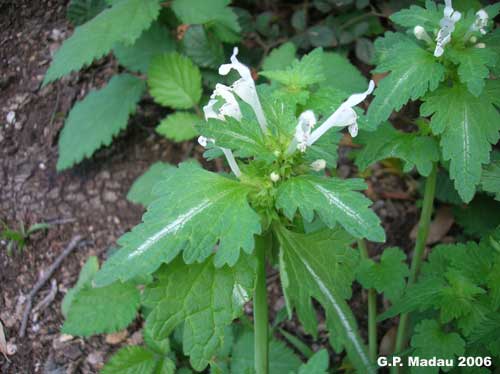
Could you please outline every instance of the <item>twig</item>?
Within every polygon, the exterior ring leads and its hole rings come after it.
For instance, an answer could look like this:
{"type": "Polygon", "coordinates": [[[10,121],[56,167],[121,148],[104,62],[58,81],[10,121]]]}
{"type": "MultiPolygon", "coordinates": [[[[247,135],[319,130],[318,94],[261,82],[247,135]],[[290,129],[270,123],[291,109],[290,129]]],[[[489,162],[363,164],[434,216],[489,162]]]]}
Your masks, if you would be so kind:
{"type": "Polygon", "coordinates": [[[18,335],[20,338],[24,337],[26,331],[28,320],[32,307],[34,297],[50,278],[63,261],[77,246],[82,239],[81,235],[75,235],[71,240],[68,245],[64,250],[41,276],[27,296],[25,308],[23,313],[23,317],[20,329],[18,335]]]}
{"type": "Polygon", "coordinates": [[[57,294],[58,289],[56,280],[53,278],[51,281],[51,289],[48,294],[44,298],[44,299],[39,302],[32,310],[33,314],[39,311],[43,311],[44,309],[50,305],[55,298],[57,294]]]}

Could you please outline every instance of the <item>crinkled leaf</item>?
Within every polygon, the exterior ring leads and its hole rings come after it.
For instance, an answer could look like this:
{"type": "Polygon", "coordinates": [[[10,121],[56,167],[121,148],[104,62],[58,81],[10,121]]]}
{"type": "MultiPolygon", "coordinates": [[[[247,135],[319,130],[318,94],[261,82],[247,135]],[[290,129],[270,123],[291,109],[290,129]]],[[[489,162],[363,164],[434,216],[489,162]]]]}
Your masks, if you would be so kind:
{"type": "Polygon", "coordinates": [[[71,0],[68,6],[67,10],[66,15],[69,21],[74,25],[78,26],[90,20],[107,8],[106,0],[71,0]]]}
{"type": "Polygon", "coordinates": [[[158,22],[154,22],[149,29],[143,32],[133,45],[117,44],[113,50],[115,55],[121,65],[132,71],[147,73],[150,63],[154,57],[163,53],[175,51],[176,45],[168,30],[158,22]]]}
{"type": "Polygon", "coordinates": [[[159,197],[148,209],[143,218],[143,222],[117,240],[122,248],[107,261],[95,279],[96,284],[103,285],[109,284],[118,279],[127,280],[139,275],[149,274],[153,272],[164,262],[171,262],[182,250],[185,263],[202,262],[213,253],[215,244],[219,244],[215,259],[217,267],[227,263],[233,265],[237,262],[241,248],[248,253],[252,252],[254,245],[253,235],[260,233],[259,216],[249,206],[246,197],[251,188],[216,173],[209,172],[192,163],[183,163],[177,168],[171,169],[162,180],[155,185],[154,193],[159,197]]]}
{"type": "Polygon", "coordinates": [[[200,100],[202,91],[201,80],[201,75],[199,70],[190,59],[177,53],[170,53],[155,57],[151,63],[148,73],[148,83],[151,94],[157,103],[177,109],[187,109],[196,105],[200,100]]]}
{"type": "Polygon", "coordinates": [[[443,16],[442,10],[437,8],[436,3],[429,1],[427,3],[427,9],[416,5],[412,5],[408,8],[403,9],[395,13],[390,16],[391,21],[403,27],[413,29],[415,26],[420,25],[430,31],[438,27],[440,21],[443,16]]]}
{"type": "Polygon", "coordinates": [[[486,91],[479,97],[473,96],[462,84],[456,84],[452,87],[444,86],[426,96],[420,110],[422,116],[431,116],[431,128],[434,134],[441,137],[440,143],[444,160],[450,160],[450,177],[455,181],[455,187],[464,202],[469,202],[474,196],[477,184],[480,182],[482,165],[489,162],[490,156],[491,144],[495,144],[499,140],[500,116],[497,109],[491,104],[493,100],[486,91]]]}
{"type": "Polygon", "coordinates": [[[233,10],[228,5],[230,4],[230,0],[215,0],[211,1],[201,0],[174,0],[172,4],[172,9],[180,20],[185,24],[205,24],[213,22],[216,22],[221,24],[233,31],[238,32],[240,31],[237,16],[233,10]]]}
{"type": "Polygon", "coordinates": [[[341,230],[325,230],[315,233],[306,235],[291,232],[282,227],[278,227],[276,231],[280,244],[280,272],[283,289],[289,311],[295,309],[300,320],[308,332],[315,333],[317,326],[316,314],[313,308],[311,297],[320,302],[326,312],[327,324],[330,331],[330,341],[335,350],[345,347],[350,360],[359,372],[368,373],[373,373],[377,370],[371,364],[362,341],[359,335],[354,316],[344,299],[350,297],[355,265],[358,257],[357,252],[350,248],[353,239],[341,230]]]}
{"type": "Polygon", "coordinates": [[[169,115],[164,119],[160,123],[156,128],[156,131],[167,138],[176,142],[180,142],[192,139],[198,135],[198,131],[195,129],[195,125],[201,121],[199,117],[192,113],[178,111],[169,115]]]}
{"type": "Polygon", "coordinates": [[[301,215],[306,221],[311,222],[314,217],[314,212],[317,212],[324,223],[332,229],[338,223],[354,236],[380,242],[385,241],[385,233],[376,214],[368,207],[372,202],[362,194],[356,191],[366,189],[364,181],[357,179],[344,180],[336,178],[326,178],[308,175],[296,177],[288,180],[279,187],[276,206],[283,211],[288,218],[292,220],[298,208],[301,215]]]}
{"type": "Polygon", "coordinates": [[[380,293],[384,293],[389,300],[394,300],[401,296],[406,285],[406,278],[409,274],[409,270],[405,261],[407,256],[398,248],[389,248],[384,250],[379,264],[370,259],[362,259],[356,272],[358,281],[367,289],[372,288],[376,289],[380,293]]]}
{"type": "Polygon", "coordinates": [[[224,329],[236,318],[242,313],[244,303],[248,301],[254,285],[255,265],[252,257],[242,256],[238,262],[232,267],[227,266],[217,269],[211,258],[200,264],[187,265],[179,258],[163,268],[156,275],[159,280],[145,289],[143,303],[152,309],[146,320],[148,327],[156,338],[167,338],[179,324],[183,324],[183,347],[184,353],[190,356],[191,365],[197,370],[203,370],[212,358],[223,345],[224,329]]]}
{"type": "Polygon", "coordinates": [[[264,60],[263,62],[262,69],[265,71],[269,71],[282,69],[287,67],[291,65],[295,59],[296,54],[297,50],[296,46],[292,42],[288,42],[283,44],[278,48],[274,48],[264,60]]]}
{"type": "Polygon", "coordinates": [[[159,359],[153,352],[145,348],[137,346],[126,346],[111,357],[102,370],[102,374],[175,374],[175,363],[168,358],[159,359]]]}
{"type": "MultiPolygon", "coordinates": [[[[411,100],[415,100],[421,97],[429,91],[435,90],[444,78],[445,70],[443,66],[439,63],[431,53],[423,49],[411,40],[407,39],[394,45],[385,53],[384,58],[377,67],[377,72],[385,72],[390,71],[390,74],[379,82],[378,86],[374,93],[375,97],[368,109],[368,121],[372,123],[379,123],[386,120],[394,110],[399,111],[404,104],[411,100]]],[[[376,43],[376,48],[384,44],[383,43],[376,43]]]]}
{"type": "Polygon", "coordinates": [[[174,166],[161,162],[156,162],[143,174],[135,180],[129,191],[127,195],[127,199],[132,202],[143,205],[145,208],[156,198],[153,194],[153,187],[156,182],[162,179],[163,175],[171,168],[174,166]]]}
{"type": "Polygon", "coordinates": [[[110,8],[103,11],[90,21],[81,26],[77,27],[72,36],[64,42],[61,48],[57,51],[44,79],[44,85],[82,67],[91,63],[94,59],[102,57],[111,50],[116,43],[123,43],[130,46],[141,34],[158,16],[160,9],[159,0],[123,0],[115,4],[110,8]]]}
{"type": "Polygon", "coordinates": [[[213,33],[209,32],[201,25],[192,25],[187,30],[182,40],[183,49],[184,53],[194,61],[199,67],[218,68],[224,61],[224,53],[222,43],[213,33]]]}
{"type": "Polygon", "coordinates": [[[437,141],[433,137],[427,136],[421,136],[415,133],[407,133],[394,129],[389,123],[384,123],[374,132],[362,132],[355,139],[356,143],[364,144],[364,147],[356,156],[355,162],[360,170],[364,170],[376,162],[382,160],[389,158],[397,158],[401,159],[405,162],[404,171],[409,172],[415,165],[421,175],[428,176],[431,171],[433,163],[439,160],[440,155],[437,141]]]}
{"type": "Polygon", "coordinates": [[[127,126],[129,115],[135,112],[136,106],[144,91],[145,85],[143,81],[129,74],[122,74],[113,77],[109,83],[103,88],[92,92],[74,106],[69,114],[59,138],[59,156],[56,169],[60,171],[68,168],[90,156],[103,145],[107,146],[118,133],[127,126]]]}
{"type": "MultiPolygon", "coordinates": [[[[439,359],[453,359],[464,354],[465,350],[465,341],[456,333],[448,333],[443,330],[435,320],[424,320],[415,327],[415,334],[411,340],[411,345],[414,349],[412,355],[428,359],[435,357],[439,359]]],[[[414,366],[411,371],[413,373],[437,373],[441,370],[436,366],[422,367],[414,366]]],[[[443,371],[448,371],[453,368],[448,367],[442,367],[443,371]]]]}
{"type": "Polygon", "coordinates": [[[322,57],[322,62],[324,81],[320,83],[322,87],[332,87],[348,94],[365,91],[367,87],[367,80],[354,65],[353,66],[347,58],[337,53],[325,52],[322,57]]]}

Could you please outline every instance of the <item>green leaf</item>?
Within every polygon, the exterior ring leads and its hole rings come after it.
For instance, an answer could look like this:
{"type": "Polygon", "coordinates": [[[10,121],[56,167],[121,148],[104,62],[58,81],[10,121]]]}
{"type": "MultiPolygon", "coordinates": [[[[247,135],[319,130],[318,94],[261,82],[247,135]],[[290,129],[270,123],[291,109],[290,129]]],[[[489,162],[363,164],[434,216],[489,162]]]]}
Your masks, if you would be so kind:
{"type": "Polygon", "coordinates": [[[350,285],[353,280],[354,270],[357,260],[357,252],[350,248],[353,239],[342,230],[330,231],[326,230],[308,235],[293,233],[280,226],[275,229],[280,243],[280,272],[283,288],[289,312],[295,307],[300,320],[308,332],[313,333],[317,326],[316,313],[313,308],[311,297],[320,302],[326,312],[327,324],[330,331],[330,340],[335,350],[340,350],[344,346],[351,361],[358,371],[364,373],[373,373],[377,371],[368,358],[365,347],[359,335],[354,316],[344,299],[351,294],[350,285]]]}
{"type": "Polygon", "coordinates": [[[329,362],[328,352],[324,349],[322,349],[317,352],[309,359],[307,363],[302,365],[299,369],[298,374],[328,374],[329,362]]]}
{"type": "Polygon", "coordinates": [[[148,82],[151,94],[157,103],[177,109],[187,109],[196,105],[200,100],[202,91],[201,82],[201,75],[199,69],[194,65],[190,59],[177,53],[170,53],[154,58],[148,72],[148,82]]]}
{"type": "MultiPolygon", "coordinates": [[[[379,123],[388,119],[393,110],[399,111],[404,104],[411,100],[416,100],[428,92],[436,89],[445,76],[445,69],[435,58],[431,53],[421,48],[410,39],[404,41],[400,41],[385,53],[383,61],[378,65],[376,71],[381,72],[391,71],[391,73],[380,81],[377,88],[374,93],[375,97],[368,109],[368,121],[372,123],[379,123]],[[413,62],[408,65],[408,61],[413,62]]],[[[384,42],[378,42],[375,47],[378,48],[384,42]]]]}
{"type": "Polygon", "coordinates": [[[481,178],[481,182],[483,190],[490,193],[494,194],[496,200],[500,201],[500,160],[497,160],[486,166],[483,171],[481,178]]]}
{"type": "Polygon", "coordinates": [[[143,174],[135,180],[129,191],[127,195],[127,199],[133,203],[140,204],[146,207],[156,198],[153,194],[153,187],[157,181],[161,180],[163,176],[169,169],[173,168],[173,166],[162,162],[156,162],[143,174]]]}
{"type": "Polygon", "coordinates": [[[265,71],[269,71],[282,69],[288,67],[292,64],[295,59],[296,54],[297,50],[296,46],[291,42],[286,42],[279,47],[272,50],[268,56],[266,56],[263,62],[262,69],[265,71]]]}
{"type": "Polygon", "coordinates": [[[192,25],[187,30],[182,40],[183,49],[184,53],[194,61],[198,66],[217,69],[224,61],[224,50],[221,42],[214,34],[209,32],[201,25],[192,25]]]}
{"type": "Polygon", "coordinates": [[[325,79],[321,84],[322,87],[333,87],[348,94],[358,92],[364,92],[367,87],[367,80],[354,65],[352,65],[348,59],[340,54],[329,52],[325,52],[322,57],[322,62],[323,72],[325,79]]]}
{"type": "Polygon", "coordinates": [[[99,269],[99,265],[98,260],[96,256],[90,256],[82,268],[80,272],[78,280],[75,286],[68,291],[63,300],[61,306],[62,313],[66,317],[73,301],[78,292],[85,287],[91,286],[91,282],[95,275],[99,269]]]}
{"type": "Polygon", "coordinates": [[[194,369],[200,371],[206,367],[218,350],[222,348],[225,327],[231,324],[234,319],[240,316],[243,310],[243,305],[248,301],[253,289],[255,274],[255,263],[251,256],[242,256],[238,262],[232,267],[225,266],[219,269],[215,268],[213,261],[209,259],[203,263],[187,265],[179,258],[163,268],[157,273],[158,281],[146,288],[144,294],[143,302],[147,307],[152,308],[151,313],[147,316],[146,323],[151,330],[155,338],[167,338],[178,325],[184,324],[183,333],[183,350],[185,354],[190,356],[190,362],[194,369]]]}
{"type": "Polygon", "coordinates": [[[358,281],[367,289],[374,288],[377,292],[385,294],[389,300],[395,300],[401,296],[406,285],[405,278],[409,276],[409,270],[405,261],[406,257],[405,253],[398,248],[389,248],[384,250],[379,264],[370,259],[362,259],[356,272],[358,281]]]}
{"type": "MultiPolygon", "coordinates": [[[[500,77],[500,28],[496,28],[496,29],[486,35],[481,41],[487,45],[487,48],[495,53],[497,57],[497,61],[496,66],[491,70],[496,77],[500,77]]],[[[495,17],[490,16],[491,19],[495,17]]]]}
{"type": "Polygon", "coordinates": [[[90,20],[107,8],[107,3],[103,0],[72,0],[68,6],[67,10],[66,15],[69,21],[74,25],[78,26],[90,20]]]}
{"type": "Polygon", "coordinates": [[[77,28],[71,37],[67,39],[56,53],[44,79],[43,86],[69,73],[90,64],[94,59],[102,57],[111,50],[116,43],[123,43],[130,45],[141,35],[142,31],[148,28],[153,20],[157,19],[160,9],[159,0],[123,0],[115,4],[110,8],[105,10],[90,21],[77,28]]]}
{"type": "Polygon", "coordinates": [[[405,162],[404,171],[409,173],[415,165],[419,173],[424,176],[428,176],[431,171],[433,163],[439,160],[440,156],[438,144],[434,138],[429,136],[421,136],[415,133],[406,133],[395,129],[388,123],[384,123],[374,132],[362,132],[356,137],[355,142],[365,146],[356,156],[355,162],[360,170],[365,170],[376,162],[382,160],[389,158],[399,158],[405,162]]]}
{"type": "Polygon", "coordinates": [[[118,44],[114,47],[113,51],[120,64],[132,71],[147,73],[150,63],[154,57],[163,53],[175,51],[176,47],[175,42],[170,35],[169,30],[157,22],[154,22],[149,29],[143,32],[133,45],[118,44]]]}
{"type": "Polygon", "coordinates": [[[118,279],[127,280],[137,276],[153,273],[163,262],[170,263],[182,250],[185,263],[202,262],[213,252],[215,244],[220,243],[214,260],[217,266],[228,264],[233,265],[237,262],[241,248],[248,253],[252,252],[254,245],[253,235],[261,232],[259,217],[249,206],[246,197],[251,188],[229,178],[207,171],[192,163],[182,163],[179,168],[174,168],[154,187],[158,197],[155,203],[149,206],[142,223],[117,241],[122,248],[106,262],[102,269],[96,276],[95,283],[102,286],[113,282],[118,279]],[[246,227],[243,232],[240,227],[246,227]]]}
{"type": "Polygon", "coordinates": [[[291,91],[299,90],[313,84],[321,82],[324,78],[322,68],[323,49],[318,48],[303,57],[300,61],[296,60],[288,67],[286,69],[263,71],[259,74],[269,79],[280,83],[285,86],[291,91]]]}
{"type": "MultiPolygon", "coordinates": [[[[231,363],[231,373],[246,374],[252,374],[255,372],[254,367],[254,333],[251,331],[246,331],[241,334],[233,348],[231,363]]],[[[275,374],[290,373],[290,371],[297,370],[301,363],[300,359],[282,342],[272,338],[269,343],[269,374],[275,374]]]]}
{"type": "Polygon", "coordinates": [[[63,332],[68,334],[82,336],[88,336],[100,333],[112,333],[123,329],[129,325],[135,318],[140,302],[140,296],[139,291],[134,284],[117,282],[108,286],[100,288],[83,287],[74,297],[67,313],[67,317],[62,328],[63,332]]]}
{"type": "Polygon", "coordinates": [[[419,25],[430,31],[438,27],[440,21],[443,16],[442,10],[437,8],[434,2],[427,2],[427,9],[421,7],[416,5],[411,5],[409,8],[403,9],[391,15],[390,20],[403,27],[412,29],[416,26],[419,25]]]}
{"type": "Polygon", "coordinates": [[[385,241],[385,233],[376,214],[368,208],[371,201],[356,190],[362,190],[366,188],[364,181],[357,179],[342,180],[337,178],[325,178],[314,176],[300,176],[288,180],[279,187],[276,205],[289,219],[293,219],[298,208],[301,215],[308,223],[314,219],[314,212],[318,213],[321,219],[328,227],[333,228],[338,223],[354,236],[358,238],[366,238],[373,241],[381,242],[385,241]]]}
{"type": "MultiPolygon", "coordinates": [[[[432,320],[424,320],[415,327],[415,334],[411,340],[411,346],[415,349],[412,355],[428,359],[434,357],[441,359],[454,359],[458,356],[463,355],[465,351],[465,343],[458,333],[445,333],[436,321],[432,320]]],[[[439,373],[439,367],[428,367],[422,368],[416,367],[412,367],[412,373],[439,373]]],[[[443,371],[448,371],[452,368],[443,368],[443,371]]]]}
{"type": "Polygon", "coordinates": [[[113,77],[106,87],[90,93],[81,101],[75,104],[68,116],[59,138],[59,156],[56,169],[60,171],[68,168],[90,156],[103,145],[107,146],[118,133],[127,126],[129,115],[135,112],[136,106],[144,91],[145,85],[143,81],[129,74],[122,74],[113,77]]]}
{"type": "Polygon", "coordinates": [[[477,97],[481,95],[485,85],[485,81],[489,76],[489,68],[495,66],[497,59],[495,52],[487,48],[482,48],[471,47],[463,49],[450,49],[450,57],[455,64],[458,64],[458,74],[461,82],[466,85],[470,93],[477,97]]]}
{"type": "Polygon", "coordinates": [[[453,212],[457,224],[458,224],[464,229],[464,233],[473,237],[480,238],[496,228],[500,223],[500,216],[498,213],[500,210],[500,202],[495,201],[488,197],[483,195],[478,195],[466,206],[460,206],[454,207],[453,212]]]}
{"type": "Polygon", "coordinates": [[[175,112],[162,120],[156,128],[157,133],[167,138],[176,142],[180,142],[192,139],[198,135],[198,132],[195,128],[195,124],[201,121],[197,115],[186,112],[175,112]]]}
{"type": "Polygon", "coordinates": [[[174,0],[172,4],[172,9],[180,20],[185,24],[204,24],[216,22],[221,24],[233,31],[239,32],[241,28],[239,27],[237,16],[229,6],[231,0],[214,0],[210,1],[200,0],[174,0]]]}
{"type": "Polygon", "coordinates": [[[162,360],[158,360],[150,350],[137,346],[126,346],[113,355],[110,360],[106,364],[102,370],[102,374],[173,374],[175,371],[175,365],[170,359],[166,358],[162,360]]]}
{"type": "Polygon", "coordinates": [[[469,202],[474,196],[476,189],[476,185],[480,182],[482,165],[489,162],[491,144],[495,144],[499,140],[500,120],[500,115],[497,110],[492,104],[492,99],[488,96],[486,91],[478,98],[474,96],[462,84],[457,84],[452,87],[444,86],[426,96],[420,110],[422,116],[431,116],[431,128],[433,133],[441,137],[440,143],[444,160],[450,160],[450,176],[454,181],[455,187],[464,202],[469,202]]]}

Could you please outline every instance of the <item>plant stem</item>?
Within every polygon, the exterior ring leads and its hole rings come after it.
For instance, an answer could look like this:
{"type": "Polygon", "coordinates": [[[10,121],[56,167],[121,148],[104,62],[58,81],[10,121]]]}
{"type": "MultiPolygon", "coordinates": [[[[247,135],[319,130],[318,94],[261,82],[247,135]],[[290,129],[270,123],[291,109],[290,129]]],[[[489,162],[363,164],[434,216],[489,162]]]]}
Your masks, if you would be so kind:
{"type": "MultiPolygon", "coordinates": [[[[419,221],[417,237],[410,270],[410,274],[408,280],[408,286],[412,285],[416,280],[418,276],[422,262],[426,243],[429,231],[430,224],[434,201],[437,176],[437,164],[434,163],[431,172],[426,181],[424,195],[423,204],[419,221]]],[[[409,318],[409,313],[405,313],[400,316],[395,348],[395,353],[401,352],[406,344],[407,327],[409,318]]],[[[399,369],[395,367],[390,371],[393,373],[397,373],[399,369]]]]}
{"type": "Polygon", "coordinates": [[[253,304],[254,322],[254,328],[255,334],[254,341],[255,363],[255,370],[256,374],[268,374],[269,361],[268,358],[269,345],[268,330],[268,306],[266,280],[266,250],[271,247],[272,235],[266,235],[256,238],[257,272],[253,304]]]}
{"type": "MultiPolygon", "coordinates": [[[[374,362],[376,361],[378,352],[377,345],[377,331],[376,316],[377,312],[376,305],[376,291],[373,289],[368,289],[368,330],[369,352],[370,359],[374,362]]],[[[368,259],[369,256],[365,240],[361,238],[358,242],[358,246],[362,258],[368,259]]]]}

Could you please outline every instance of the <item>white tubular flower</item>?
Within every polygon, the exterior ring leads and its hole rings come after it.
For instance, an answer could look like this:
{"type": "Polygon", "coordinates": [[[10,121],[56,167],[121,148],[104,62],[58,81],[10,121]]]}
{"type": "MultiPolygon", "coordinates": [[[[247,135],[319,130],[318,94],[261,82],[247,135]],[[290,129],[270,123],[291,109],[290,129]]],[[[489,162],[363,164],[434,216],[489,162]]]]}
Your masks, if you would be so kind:
{"type": "Polygon", "coordinates": [[[274,172],[273,171],[270,175],[270,177],[271,181],[275,183],[275,182],[279,181],[280,177],[280,175],[278,173],[274,172]]]}
{"type": "Polygon", "coordinates": [[[357,118],[358,118],[357,114],[354,110],[353,107],[357,105],[366,99],[366,97],[372,93],[375,87],[374,81],[373,80],[369,82],[369,86],[366,92],[351,95],[345,102],[341,104],[339,108],[315,130],[311,133],[306,146],[310,146],[315,142],[330,129],[333,127],[347,127],[352,137],[357,136],[358,130],[357,118]]]}
{"type": "Polygon", "coordinates": [[[216,84],[215,89],[210,97],[208,104],[203,107],[203,111],[205,116],[205,119],[214,118],[225,121],[225,116],[227,116],[234,118],[240,122],[242,116],[240,108],[238,103],[235,97],[231,91],[231,88],[222,84],[216,84]],[[220,108],[218,114],[213,107],[218,103],[217,97],[221,97],[224,101],[224,103],[220,108]]]}
{"type": "MultiPolygon", "coordinates": [[[[222,151],[224,154],[232,172],[236,175],[235,176],[239,178],[241,176],[241,172],[238,165],[237,164],[233,154],[231,150],[223,147],[219,147],[222,151]]],[[[202,146],[206,148],[209,142],[215,144],[215,140],[213,138],[209,138],[202,136],[201,135],[198,139],[198,143],[202,146]]]]}
{"type": "Polygon", "coordinates": [[[480,48],[486,48],[486,44],[484,43],[478,43],[473,47],[480,48]]]}
{"type": "Polygon", "coordinates": [[[311,163],[311,167],[314,171],[318,172],[326,168],[326,161],[323,159],[318,159],[311,163]]]}
{"type": "Polygon", "coordinates": [[[469,31],[473,32],[477,32],[478,31],[483,35],[487,34],[486,33],[485,27],[487,26],[489,17],[487,12],[483,9],[482,9],[477,12],[476,13],[476,19],[474,23],[470,27],[469,31]]]}
{"type": "Polygon", "coordinates": [[[198,143],[205,148],[206,148],[209,142],[211,143],[215,143],[215,140],[212,138],[208,138],[204,136],[199,136],[198,139],[198,143]]]}
{"type": "Polygon", "coordinates": [[[451,41],[451,35],[455,28],[455,24],[461,19],[461,13],[453,9],[451,0],[445,0],[444,17],[441,19],[440,24],[441,27],[437,35],[436,40],[436,45],[434,53],[434,57],[439,57],[443,55],[444,51],[444,47],[451,41]]]}
{"type": "Polygon", "coordinates": [[[236,70],[239,74],[241,78],[234,82],[230,89],[234,92],[245,102],[251,106],[255,113],[258,122],[264,134],[267,132],[267,123],[257,92],[256,87],[249,68],[240,62],[236,57],[238,53],[238,48],[234,47],[230,64],[224,64],[219,67],[219,74],[223,75],[227,75],[230,71],[232,69],[236,70]]]}
{"type": "Polygon", "coordinates": [[[414,27],[414,34],[417,39],[425,41],[427,44],[431,44],[432,42],[432,40],[426,31],[422,26],[418,25],[414,27]]]}
{"type": "Polygon", "coordinates": [[[314,112],[311,110],[307,110],[300,115],[298,119],[298,124],[297,124],[294,138],[291,144],[290,143],[289,153],[293,152],[296,148],[302,152],[305,152],[312,130],[317,122],[314,112]]]}

